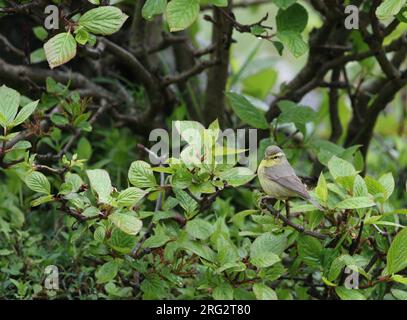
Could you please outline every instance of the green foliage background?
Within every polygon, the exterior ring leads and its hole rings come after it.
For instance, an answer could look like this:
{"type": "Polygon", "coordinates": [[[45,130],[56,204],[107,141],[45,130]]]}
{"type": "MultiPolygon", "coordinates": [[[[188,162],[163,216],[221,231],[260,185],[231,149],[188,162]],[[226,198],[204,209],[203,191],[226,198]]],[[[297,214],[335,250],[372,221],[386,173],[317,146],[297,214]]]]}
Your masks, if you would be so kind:
{"type": "Polygon", "coordinates": [[[345,1],[361,7],[361,30],[343,30],[343,4],[335,3],[330,12],[318,1],[245,1],[191,0],[110,1],[111,7],[97,1],[84,1],[78,9],[71,1],[53,1],[72,13],[58,31],[48,33],[36,20],[37,1],[21,1],[11,10],[7,1],[0,1],[0,22],[6,25],[8,16],[29,15],[31,33],[36,39],[28,53],[18,47],[18,35],[4,33],[0,63],[0,123],[2,130],[0,152],[0,298],[11,299],[279,299],[407,300],[407,280],[406,183],[407,173],[406,112],[406,1],[345,1]],[[255,172],[235,163],[190,164],[185,154],[158,167],[148,164],[149,132],[156,127],[170,129],[173,123],[181,134],[189,128],[199,128],[201,136],[211,137],[199,151],[205,156],[239,154],[242,150],[224,150],[216,140],[222,128],[258,128],[258,157],[260,161],[268,144],[280,145],[318,203],[327,209],[323,212],[299,199],[293,200],[288,222],[283,203],[265,204],[255,172]],[[59,271],[59,290],[46,289],[46,266],[55,265],[59,271]],[[324,34],[324,27],[347,35],[343,42],[339,36],[316,45],[318,32],[324,34]],[[176,47],[187,40],[197,61],[188,69],[183,69],[185,47],[176,47]],[[328,63],[350,57],[350,63],[345,62],[318,77],[328,63]],[[349,288],[349,274],[357,274],[358,288],[349,288]],[[162,37],[162,43],[151,41],[153,35],[162,37]],[[28,54],[31,65],[21,63],[28,54]],[[220,43],[216,29],[222,28],[220,43]],[[199,59],[209,53],[210,59],[199,59]]]}

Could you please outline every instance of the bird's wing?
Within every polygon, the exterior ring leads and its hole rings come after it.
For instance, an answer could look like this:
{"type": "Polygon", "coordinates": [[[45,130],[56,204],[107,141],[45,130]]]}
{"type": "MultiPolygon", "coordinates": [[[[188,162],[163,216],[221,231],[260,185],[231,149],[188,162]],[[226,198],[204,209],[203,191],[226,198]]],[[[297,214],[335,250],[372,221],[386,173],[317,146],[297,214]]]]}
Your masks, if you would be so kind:
{"type": "Polygon", "coordinates": [[[265,169],[265,173],[267,177],[271,180],[288,189],[297,193],[301,197],[309,200],[310,196],[305,186],[297,176],[291,166],[289,164],[282,166],[278,165],[271,167],[265,169]]]}

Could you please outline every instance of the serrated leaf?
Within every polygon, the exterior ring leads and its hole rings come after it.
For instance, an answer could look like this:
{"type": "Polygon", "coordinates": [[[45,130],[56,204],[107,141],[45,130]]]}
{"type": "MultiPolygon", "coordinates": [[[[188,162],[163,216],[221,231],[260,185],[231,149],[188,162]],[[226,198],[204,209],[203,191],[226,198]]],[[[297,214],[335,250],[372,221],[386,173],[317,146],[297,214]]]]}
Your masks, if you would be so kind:
{"type": "Polygon", "coordinates": [[[30,142],[25,140],[20,140],[22,141],[18,141],[12,148],[12,150],[23,150],[31,148],[32,146],[30,142]]]}
{"type": "Polygon", "coordinates": [[[44,45],[44,49],[49,65],[51,69],[66,63],[75,57],[77,49],[77,45],[75,40],[71,33],[64,32],[66,33],[61,33],[53,37],[47,41],[44,45]]]}
{"type": "Polygon", "coordinates": [[[117,228],[114,228],[112,235],[109,242],[108,243],[112,248],[119,252],[126,254],[130,252],[131,252],[134,247],[136,242],[136,238],[132,235],[130,235],[124,232],[117,228]]]}
{"type": "Polygon", "coordinates": [[[278,32],[277,35],[278,38],[291,53],[294,57],[298,58],[303,55],[307,52],[309,48],[308,45],[303,39],[300,33],[292,31],[285,31],[281,32],[278,32]]]}
{"type": "Polygon", "coordinates": [[[369,197],[353,197],[344,200],[336,204],[335,207],[339,209],[357,209],[366,208],[370,207],[375,206],[375,202],[369,197]]]}
{"type": "Polygon", "coordinates": [[[95,273],[97,283],[105,283],[110,281],[114,279],[116,276],[118,272],[119,268],[118,263],[115,261],[111,261],[106,263],[99,267],[95,273]]]}
{"type": "Polygon", "coordinates": [[[171,0],[168,4],[166,10],[166,15],[170,30],[172,32],[184,30],[194,23],[197,18],[199,14],[199,0],[171,0]]]}
{"type": "Polygon", "coordinates": [[[310,236],[301,236],[297,243],[298,252],[300,257],[305,263],[311,267],[321,267],[321,262],[323,250],[322,243],[321,245],[320,241],[310,236]]]}
{"type": "Polygon", "coordinates": [[[88,11],[79,18],[78,25],[84,27],[88,31],[96,35],[109,35],[114,33],[118,31],[122,26],[127,19],[129,17],[118,8],[113,6],[103,6],[98,8],[92,9],[88,11]]]}
{"type": "Polygon", "coordinates": [[[147,0],[144,5],[142,9],[142,15],[145,19],[150,20],[156,15],[161,14],[164,12],[167,5],[167,0],[147,0]]]}
{"type": "Polygon", "coordinates": [[[277,13],[276,20],[277,28],[278,32],[292,31],[300,33],[304,30],[308,22],[308,13],[306,9],[300,4],[296,3],[285,9],[280,8],[277,13]]]}
{"type": "Polygon", "coordinates": [[[25,106],[19,111],[17,115],[12,122],[12,126],[16,126],[22,123],[27,119],[30,117],[30,116],[35,110],[39,102],[39,100],[38,100],[30,103],[25,106]]]}
{"type": "Polygon", "coordinates": [[[253,291],[255,295],[257,300],[278,300],[275,291],[271,288],[261,283],[255,283],[253,286],[253,291]]]}
{"type": "Polygon", "coordinates": [[[164,246],[167,242],[171,240],[171,238],[164,234],[157,234],[159,235],[154,235],[150,237],[143,243],[142,248],[158,248],[164,246]]]}
{"type": "Polygon", "coordinates": [[[113,191],[113,186],[112,188],[110,177],[107,171],[105,170],[99,169],[96,169],[92,170],[87,170],[86,172],[90,181],[90,184],[93,191],[97,194],[99,202],[104,203],[110,203],[110,195],[113,191]]]}
{"type": "Polygon", "coordinates": [[[36,171],[29,173],[26,177],[24,181],[27,186],[32,190],[36,192],[45,194],[49,195],[51,192],[51,187],[49,182],[45,175],[40,172],[36,171]]]}
{"type": "Polygon", "coordinates": [[[381,176],[378,181],[385,190],[386,192],[385,200],[389,199],[393,192],[395,187],[395,182],[392,174],[390,173],[388,173],[381,176]]]}
{"type": "Polygon", "coordinates": [[[337,287],[336,286],[335,291],[342,301],[343,300],[366,300],[366,298],[360,291],[353,289],[348,289],[344,287],[337,287]]]}
{"type": "Polygon", "coordinates": [[[265,116],[265,113],[261,110],[257,108],[251,103],[242,95],[232,92],[226,93],[226,96],[230,105],[238,117],[244,122],[250,125],[255,128],[262,129],[267,129],[269,126],[265,116]]]}
{"type": "Polygon", "coordinates": [[[131,165],[128,173],[128,177],[131,184],[136,187],[143,188],[148,188],[155,187],[157,184],[153,172],[151,168],[151,165],[146,162],[142,161],[134,161],[131,165]]]}
{"type": "Polygon", "coordinates": [[[118,206],[120,206],[127,207],[132,206],[139,202],[147,193],[147,192],[139,188],[135,187],[130,187],[126,189],[122,191],[121,191],[117,198],[117,202],[118,206]]]}
{"type": "Polygon", "coordinates": [[[407,267],[407,229],[403,229],[403,230],[399,232],[393,240],[388,251],[387,256],[387,269],[389,274],[393,274],[398,272],[402,270],[407,267]]]}
{"type": "Polygon", "coordinates": [[[294,123],[298,125],[305,124],[312,121],[316,118],[316,112],[311,108],[306,106],[298,105],[291,101],[287,100],[283,100],[278,103],[278,105],[281,111],[281,115],[278,117],[279,123],[294,123]]]}
{"type": "Polygon", "coordinates": [[[214,229],[213,225],[203,219],[195,218],[195,219],[188,221],[186,225],[186,231],[191,237],[199,239],[204,240],[208,239],[212,234],[214,230],[214,229]]]}
{"type": "Polygon", "coordinates": [[[54,200],[54,196],[52,195],[47,195],[40,197],[32,201],[30,204],[33,207],[39,206],[40,205],[54,200]]]}
{"type": "Polygon", "coordinates": [[[196,241],[186,241],[182,243],[181,247],[185,249],[186,250],[190,251],[202,258],[212,262],[215,258],[215,252],[208,246],[196,241]]]}
{"type": "Polygon", "coordinates": [[[187,215],[191,216],[195,214],[197,211],[199,206],[197,202],[186,192],[180,189],[173,188],[175,189],[173,190],[177,200],[179,201],[179,205],[186,211],[187,215]]]}
{"type": "Polygon", "coordinates": [[[17,113],[19,105],[20,98],[20,94],[15,90],[8,87],[4,85],[0,87],[0,125],[4,128],[11,124],[15,117],[17,113]]]}
{"type": "Polygon", "coordinates": [[[253,171],[248,168],[244,167],[236,167],[229,169],[220,173],[219,176],[220,179],[227,182],[227,184],[233,187],[237,187],[245,184],[249,182],[256,176],[253,172],[253,171]]]}
{"type": "Polygon", "coordinates": [[[366,196],[368,195],[368,190],[365,182],[363,178],[359,175],[358,174],[355,178],[353,186],[353,190],[352,194],[357,197],[366,196]]]}
{"type": "Polygon", "coordinates": [[[356,175],[356,171],[352,164],[342,159],[335,156],[334,156],[329,160],[328,165],[328,167],[330,172],[334,179],[336,179],[339,177],[343,177],[354,176],[356,175]]]}
{"type": "Polygon", "coordinates": [[[127,214],[121,213],[115,213],[109,216],[109,220],[113,222],[116,226],[117,227],[124,232],[130,235],[134,235],[138,234],[142,227],[142,221],[136,217],[127,214]]]}
{"type": "Polygon", "coordinates": [[[376,10],[376,16],[380,19],[387,19],[392,17],[398,14],[399,13],[406,2],[405,0],[384,0],[376,10]]]}
{"type": "Polygon", "coordinates": [[[328,198],[328,190],[326,181],[324,176],[322,172],[319,177],[317,186],[314,190],[315,193],[320,200],[325,204],[328,198]]]}
{"type": "Polygon", "coordinates": [[[286,238],[284,237],[274,235],[271,233],[266,233],[256,238],[252,244],[250,250],[250,262],[257,267],[262,268],[269,267],[273,265],[281,260],[279,256],[285,248],[286,244],[286,238]]]}
{"type": "Polygon", "coordinates": [[[384,202],[385,198],[387,194],[386,190],[382,184],[373,178],[369,176],[366,176],[365,179],[364,178],[369,194],[373,195],[377,201],[382,202],[384,202]]]}

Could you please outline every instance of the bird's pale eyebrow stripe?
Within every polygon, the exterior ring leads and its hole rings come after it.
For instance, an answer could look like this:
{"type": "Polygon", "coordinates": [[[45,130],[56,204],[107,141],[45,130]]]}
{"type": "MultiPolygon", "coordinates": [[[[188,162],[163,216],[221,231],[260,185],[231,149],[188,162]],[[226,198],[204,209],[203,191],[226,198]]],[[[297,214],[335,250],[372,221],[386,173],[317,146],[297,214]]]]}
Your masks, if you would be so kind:
{"type": "Polygon", "coordinates": [[[281,152],[275,154],[271,157],[282,157],[284,154],[281,152]]]}

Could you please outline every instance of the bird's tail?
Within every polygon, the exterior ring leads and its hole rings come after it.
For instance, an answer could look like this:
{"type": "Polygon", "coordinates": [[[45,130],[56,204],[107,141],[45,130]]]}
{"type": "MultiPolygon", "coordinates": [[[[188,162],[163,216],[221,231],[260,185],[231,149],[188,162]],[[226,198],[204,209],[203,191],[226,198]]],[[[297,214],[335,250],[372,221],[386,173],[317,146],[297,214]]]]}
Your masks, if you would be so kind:
{"type": "Polygon", "coordinates": [[[325,211],[325,209],[314,200],[314,199],[310,197],[311,198],[305,199],[308,201],[314,206],[318,209],[322,211],[325,211]]]}

